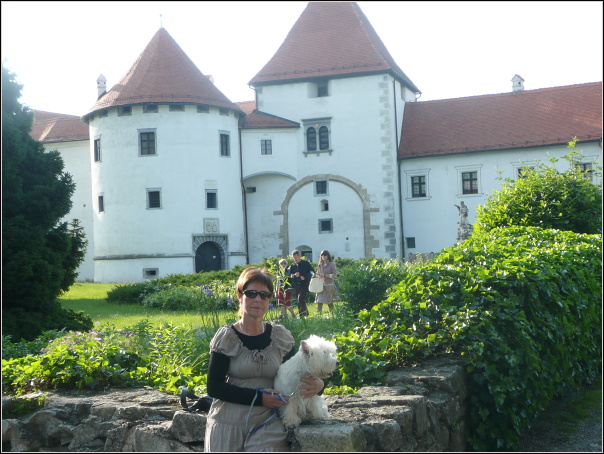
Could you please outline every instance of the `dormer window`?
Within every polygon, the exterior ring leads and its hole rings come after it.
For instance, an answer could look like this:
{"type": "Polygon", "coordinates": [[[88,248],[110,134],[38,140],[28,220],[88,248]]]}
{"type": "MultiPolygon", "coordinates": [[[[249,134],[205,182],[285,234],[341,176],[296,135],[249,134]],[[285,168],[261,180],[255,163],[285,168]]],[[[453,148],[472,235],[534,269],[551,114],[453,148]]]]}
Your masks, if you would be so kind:
{"type": "Polygon", "coordinates": [[[330,95],[329,90],[329,80],[322,80],[318,82],[310,82],[308,86],[308,97],[312,98],[319,97],[326,97],[330,95]]]}

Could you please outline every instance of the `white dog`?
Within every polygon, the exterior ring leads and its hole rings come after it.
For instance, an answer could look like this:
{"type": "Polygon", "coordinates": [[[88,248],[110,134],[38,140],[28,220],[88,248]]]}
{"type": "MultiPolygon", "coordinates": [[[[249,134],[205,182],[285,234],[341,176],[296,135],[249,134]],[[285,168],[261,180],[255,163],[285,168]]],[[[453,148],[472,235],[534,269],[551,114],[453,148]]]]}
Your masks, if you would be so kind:
{"type": "Polygon", "coordinates": [[[305,419],[329,419],[330,417],[324,398],[318,395],[305,399],[300,394],[299,388],[301,379],[310,377],[323,378],[330,376],[337,367],[336,346],[333,342],[327,341],[319,336],[311,335],[308,339],[301,342],[299,351],[290,359],[280,366],[274,384],[274,388],[280,391],[283,396],[290,396],[288,404],[279,409],[286,429],[297,427],[305,419]]]}

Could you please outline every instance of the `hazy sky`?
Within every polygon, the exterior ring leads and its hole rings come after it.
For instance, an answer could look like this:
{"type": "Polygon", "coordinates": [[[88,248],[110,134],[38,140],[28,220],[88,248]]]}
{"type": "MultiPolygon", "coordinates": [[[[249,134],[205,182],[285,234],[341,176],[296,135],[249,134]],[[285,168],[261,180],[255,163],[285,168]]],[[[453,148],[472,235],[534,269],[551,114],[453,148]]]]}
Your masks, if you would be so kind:
{"type": "MultiPolygon", "coordinates": [[[[77,115],[84,115],[96,101],[96,78],[102,73],[107,79],[108,90],[122,78],[162,24],[203,73],[213,76],[216,85],[232,102],[254,100],[253,91],[246,85],[274,54],[308,2],[162,2],[56,2],[1,1],[2,59],[24,86],[21,101],[34,109],[77,115]]],[[[603,1],[503,2],[401,2],[359,1],[359,5],[399,66],[422,92],[420,101],[507,92],[511,91],[512,77],[517,73],[525,79],[525,88],[530,89],[602,81],[603,65],[603,1]]]]}

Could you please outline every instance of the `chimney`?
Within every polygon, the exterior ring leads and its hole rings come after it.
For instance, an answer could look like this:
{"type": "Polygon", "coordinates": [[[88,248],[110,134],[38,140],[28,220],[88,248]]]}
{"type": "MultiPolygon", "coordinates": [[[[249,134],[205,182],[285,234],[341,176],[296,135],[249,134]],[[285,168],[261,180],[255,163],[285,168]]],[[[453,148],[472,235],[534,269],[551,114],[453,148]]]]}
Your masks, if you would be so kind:
{"type": "Polygon", "coordinates": [[[516,74],[511,80],[513,83],[513,92],[515,92],[524,90],[524,80],[520,75],[516,74]]]}
{"type": "Polygon", "coordinates": [[[101,73],[100,75],[97,79],[97,87],[98,95],[97,99],[98,99],[106,93],[106,79],[101,73]]]}

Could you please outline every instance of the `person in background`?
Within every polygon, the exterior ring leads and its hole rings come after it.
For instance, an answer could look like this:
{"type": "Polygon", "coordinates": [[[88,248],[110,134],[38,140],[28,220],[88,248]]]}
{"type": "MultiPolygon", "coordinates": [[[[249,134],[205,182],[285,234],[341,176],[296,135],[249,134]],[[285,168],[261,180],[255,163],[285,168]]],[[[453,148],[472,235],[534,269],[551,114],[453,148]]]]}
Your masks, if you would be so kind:
{"type": "Polygon", "coordinates": [[[279,268],[277,271],[277,292],[278,306],[281,308],[282,314],[279,318],[280,320],[285,318],[288,310],[290,311],[292,318],[296,318],[294,310],[291,305],[292,293],[293,288],[290,282],[290,276],[291,272],[286,259],[281,259],[279,262],[279,268]]]}
{"type": "MultiPolygon", "coordinates": [[[[265,269],[252,267],[244,270],[239,277],[236,286],[237,296],[240,302],[239,312],[241,319],[232,325],[227,325],[220,327],[211,341],[207,385],[208,394],[214,398],[207,419],[204,446],[206,452],[224,452],[243,451],[252,452],[288,450],[286,439],[287,433],[280,418],[273,413],[273,409],[286,405],[288,397],[279,395],[281,391],[273,389],[275,376],[280,365],[296,354],[294,336],[282,325],[263,321],[274,291],[273,278],[265,269]]],[[[322,392],[324,385],[322,379],[311,377],[302,379],[299,389],[304,399],[322,392]]]]}
{"type": "Polygon", "coordinates": [[[293,284],[296,291],[299,317],[302,318],[309,315],[309,312],[307,308],[306,301],[309,290],[310,281],[314,273],[314,270],[311,264],[306,260],[302,259],[300,252],[301,251],[295,250],[291,253],[295,263],[290,267],[293,284]]]}
{"type": "Polygon", "coordinates": [[[333,302],[336,296],[336,289],[334,279],[337,275],[336,265],[327,249],[320,252],[320,259],[317,270],[317,276],[323,279],[323,291],[316,294],[315,301],[317,304],[317,310],[320,315],[322,312],[323,304],[327,304],[330,312],[333,312],[333,302]]]}

